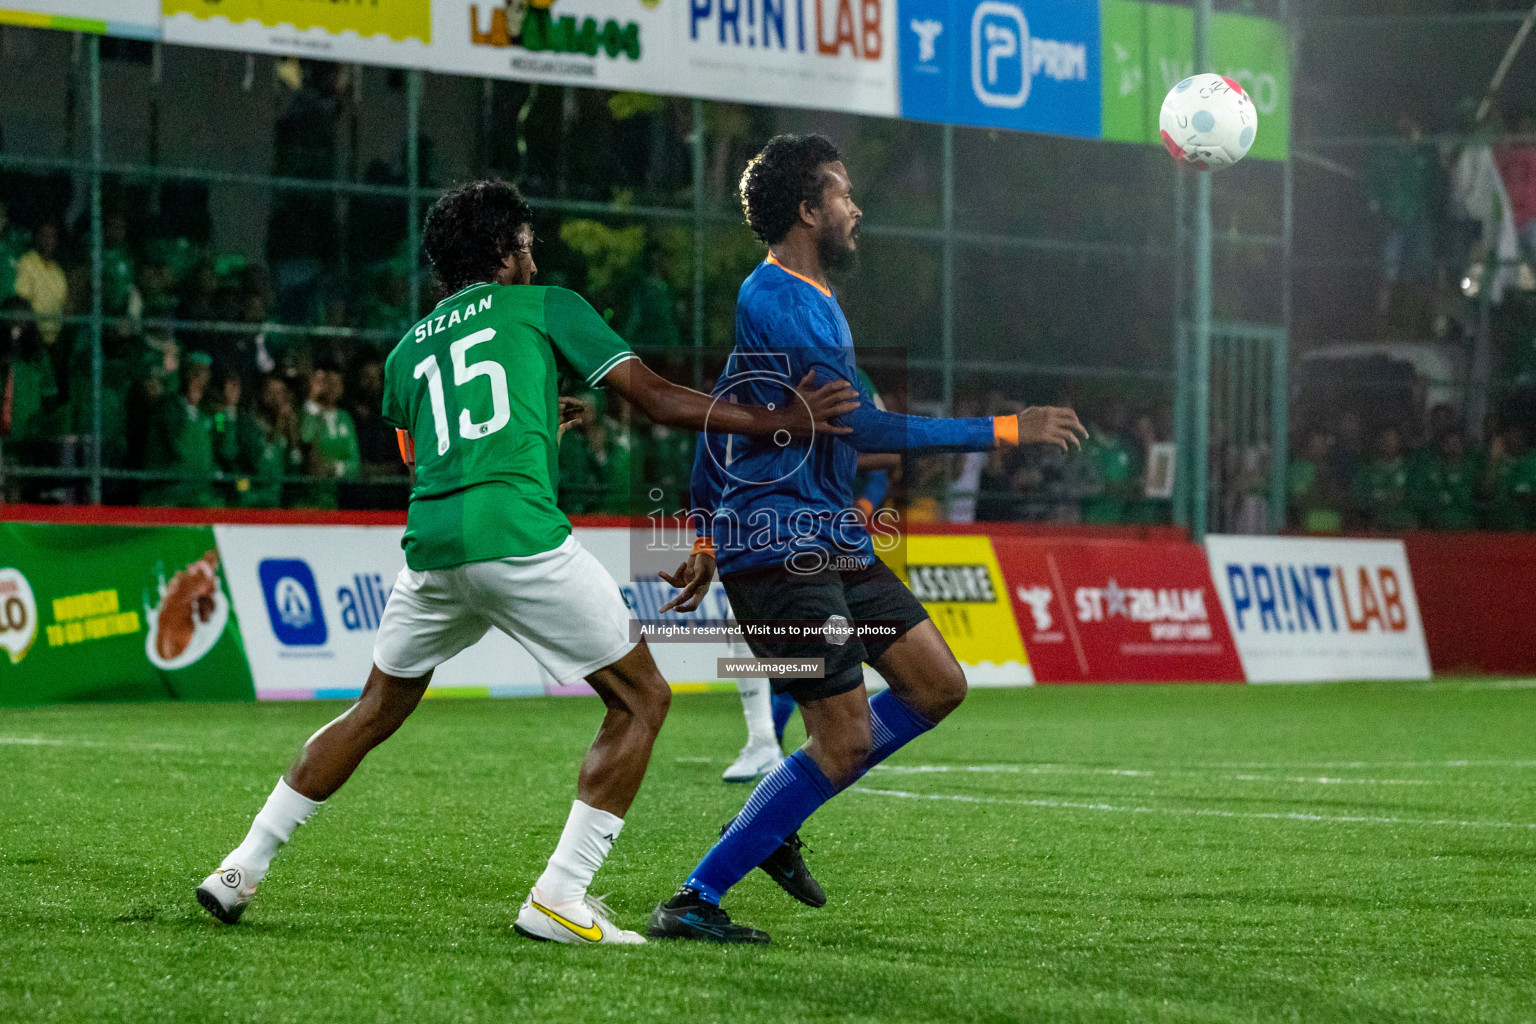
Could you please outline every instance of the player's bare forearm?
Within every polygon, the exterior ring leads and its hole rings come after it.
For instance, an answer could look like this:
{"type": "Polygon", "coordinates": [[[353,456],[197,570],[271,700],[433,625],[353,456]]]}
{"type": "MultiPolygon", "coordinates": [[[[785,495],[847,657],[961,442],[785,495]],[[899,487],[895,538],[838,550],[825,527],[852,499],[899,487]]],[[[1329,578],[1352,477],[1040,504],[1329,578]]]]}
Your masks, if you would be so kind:
{"type": "Polygon", "coordinates": [[[772,436],[784,430],[795,436],[805,436],[820,431],[831,434],[847,434],[848,428],[832,426],[829,421],[857,407],[857,392],[845,381],[836,381],[815,389],[806,381],[797,389],[802,402],[787,402],[784,408],[775,409],[718,401],[711,396],[674,384],[654,373],[639,360],[631,358],[617,365],[601,382],[614,389],[652,421],[663,425],[695,430],[710,429],[721,433],[772,436]]]}

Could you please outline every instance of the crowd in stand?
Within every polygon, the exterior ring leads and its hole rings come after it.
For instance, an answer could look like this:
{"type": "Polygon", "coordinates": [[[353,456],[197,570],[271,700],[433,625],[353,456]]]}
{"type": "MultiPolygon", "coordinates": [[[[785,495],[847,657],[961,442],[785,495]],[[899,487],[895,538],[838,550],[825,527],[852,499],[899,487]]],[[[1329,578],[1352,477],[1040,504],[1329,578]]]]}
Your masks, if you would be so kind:
{"type": "Polygon", "coordinates": [[[1454,408],[1443,404],[1432,409],[1427,428],[1416,439],[1397,426],[1384,426],[1368,436],[1358,416],[1345,412],[1333,428],[1316,427],[1305,432],[1298,450],[1292,453],[1287,484],[1292,528],[1305,532],[1335,533],[1345,529],[1396,532],[1413,529],[1464,530],[1526,530],[1536,528],[1536,451],[1523,424],[1512,423],[1493,433],[1486,445],[1468,440],[1454,408]]]}
{"type": "MultiPolygon", "coordinates": [[[[373,329],[358,336],[310,336],[273,327],[274,276],[252,262],[214,253],[196,239],[152,231],[135,245],[124,213],[110,209],[104,221],[103,310],[109,319],[104,338],[100,415],[104,466],[131,472],[107,483],[108,500],[160,505],[248,507],[399,507],[407,491],[392,429],[379,418],[384,355],[406,323],[406,290],[398,259],[374,266],[350,295],[315,281],[309,311],[298,307],[293,318],[320,328],[359,319],[373,329]]],[[[1422,429],[1400,423],[1369,431],[1352,411],[1328,425],[1302,429],[1295,437],[1287,482],[1289,528],[1300,531],[1536,528],[1536,452],[1524,424],[1512,421],[1485,438],[1467,438],[1455,409],[1439,405],[1422,429]]],[[[891,494],[916,520],[1158,525],[1170,521],[1169,472],[1155,457],[1170,439],[1172,414],[1165,405],[1077,401],[1092,435],[1081,456],[1026,450],[908,460],[891,494]]],[[[28,230],[11,223],[0,204],[0,317],[10,317],[0,335],[0,434],[6,466],[87,466],[94,418],[88,333],[78,320],[89,279],[83,245],[56,219],[37,219],[28,230]]],[[[571,514],[628,514],[683,506],[695,447],[691,434],[631,422],[628,407],[600,392],[580,392],[585,415],[560,448],[560,502],[571,514]]],[[[1242,504],[1267,505],[1267,456],[1216,452],[1211,469],[1233,501],[1224,527],[1242,528],[1242,504]]],[[[5,482],[7,500],[79,501],[80,478],[11,476],[5,482]]],[[[962,401],[961,414],[998,414],[1019,407],[996,392],[984,401],[962,401]]]]}
{"type": "MultiPolygon", "coordinates": [[[[121,474],[107,485],[109,500],[150,504],[337,507],[338,483],[401,476],[393,434],[378,418],[383,356],[407,320],[399,284],[388,265],[367,276],[350,294],[325,295],[317,289],[313,312],[295,317],[300,325],[345,324],[354,317],[346,304],[358,303],[357,319],[378,330],[362,337],[314,337],[273,327],[270,312],[275,298],[269,275],[260,264],[211,251],[204,240],[149,224],[146,237],[131,238],[126,213],[110,209],[104,219],[102,307],[107,322],[103,335],[99,417],[103,466],[121,474]],[[316,481],[284,484],[284,478],[308,476],[316,481]]],[[[69,234],[58,220],[41,216],[28,229],[12,225],[0,204],[0,393],[0,436],[7,465],[68,471],[89,465],[97,415],[90,332],[81,321],[90,308],[90,265],[82,231],[69,234]]],[[[79,478],[7,476],[6,478],[7,500],[78,500],[79,478]]]]}

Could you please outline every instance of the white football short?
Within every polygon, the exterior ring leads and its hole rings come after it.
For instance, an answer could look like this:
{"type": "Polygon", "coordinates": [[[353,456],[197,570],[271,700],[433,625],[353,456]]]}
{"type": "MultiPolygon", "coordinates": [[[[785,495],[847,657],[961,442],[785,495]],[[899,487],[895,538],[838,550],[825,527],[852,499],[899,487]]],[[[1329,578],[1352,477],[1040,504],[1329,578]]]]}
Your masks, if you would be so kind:
{"type": "Polygon", "coordinates": [[[420,677],[481,639],[493,626],[521,644],[559,684],[570,685],[622,658],[637,645],[630,637],[630,615],[618,586],[602,564],[571,536],[555,549],[537,555],[471,563],[449,569],[418,572],[403,567],[388,599],[376,638],[374,662],[381,671],[402,678],[420,677]]]}

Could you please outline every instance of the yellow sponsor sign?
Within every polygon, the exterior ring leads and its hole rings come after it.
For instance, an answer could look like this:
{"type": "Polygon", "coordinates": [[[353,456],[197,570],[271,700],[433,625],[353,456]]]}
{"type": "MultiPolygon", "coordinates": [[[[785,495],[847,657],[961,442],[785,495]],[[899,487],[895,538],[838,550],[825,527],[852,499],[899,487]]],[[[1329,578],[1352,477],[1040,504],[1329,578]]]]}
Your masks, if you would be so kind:
{"type": "Polygon", "coordinates": [[[431,0],[162,0],[162,12],[165,17],[186,13],[201,20],[226,19],[233,25],[253,20],[271,29],[287,25],[299,31],[318,29],[335,34],[351,31],[364,38],[381,35],[397,41],[413,39],[426,43],[431,41],[431,0]]]}
{"type": "MultiPolygon", "coordinates": [[[[1032,676],[999,564],[988,536],[907,535],[903,578],[923,605],[974,683],[1031,683],[1032,676]]],[[[902,573],[903,565],[892,564],[893,569],[902,573]]]]}

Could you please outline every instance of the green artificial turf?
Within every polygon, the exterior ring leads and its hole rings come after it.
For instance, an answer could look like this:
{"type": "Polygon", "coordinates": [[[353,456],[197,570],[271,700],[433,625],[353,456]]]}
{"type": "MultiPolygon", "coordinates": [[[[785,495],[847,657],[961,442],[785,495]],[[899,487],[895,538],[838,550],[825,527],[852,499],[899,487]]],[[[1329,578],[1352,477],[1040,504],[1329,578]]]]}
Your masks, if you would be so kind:
{"type": "MultiPolygon", "coordinates": [[[[769,949],[652,943],[640,948],[573,948],[520,941],[508,927],[556,839],[573,795],[576,767],[601,713],[593,699],[430,700],[285,849],[240,926],[218,926],[192,900],[192,889],[238,840],[300,742],[340,709],[336,704],[78,706],[0,711],[0,1021],[500,1022],[505,1021],[1231,1021],[1492,1022],[1536,1019],[1536,690],[1507,683],[1237,687],[1071,688],[975,692],[957,715],[864,780],[818,813],[802,831],[831,902],[821,911],[800,907],[757,873],[727,897],[729,911],[773,934],[769,949]]],[[[679,696],[626,829],[596,885],[630,928],[678,884],[749,789],[718,782],[743,736],[737,699],[717,694],[679,696]]]]}

